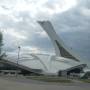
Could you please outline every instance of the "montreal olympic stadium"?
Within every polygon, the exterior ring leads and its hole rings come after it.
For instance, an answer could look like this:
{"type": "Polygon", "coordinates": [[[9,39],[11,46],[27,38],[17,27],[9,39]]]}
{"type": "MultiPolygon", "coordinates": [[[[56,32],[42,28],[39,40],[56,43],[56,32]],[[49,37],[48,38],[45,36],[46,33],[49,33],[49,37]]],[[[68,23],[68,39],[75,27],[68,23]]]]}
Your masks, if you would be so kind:
{"type": "Polygon", "coordinates": [[[20,55],[18,59],[17,55],[13,54],[9,54],[5,57],[3,58],[3,62],[1,61],[2,62],[0,66],[0,70],[17,70],[17,69],[21,71],[18,73],[22,73],[24,74],[28,73],[29,74],[33,74],[33,73],[37,75],[49,75],[64,76],[68,76],[72,74],[77,75],[81,77],[85,75],[90,72],[87,68],[87,64],[82,63],[82,60],[80,56],[76,55],[76,53],[71,50],[73,49],[68,48],[64,43],[60,37],[59,38],[55,31],[53,26],[52,25],[50,21],[38,21],[38,23],[46,32],[50,38],[55,49],[55,51],[56,55],[42,54],[27,53],[24,53],[20,52],[20,55]]]}

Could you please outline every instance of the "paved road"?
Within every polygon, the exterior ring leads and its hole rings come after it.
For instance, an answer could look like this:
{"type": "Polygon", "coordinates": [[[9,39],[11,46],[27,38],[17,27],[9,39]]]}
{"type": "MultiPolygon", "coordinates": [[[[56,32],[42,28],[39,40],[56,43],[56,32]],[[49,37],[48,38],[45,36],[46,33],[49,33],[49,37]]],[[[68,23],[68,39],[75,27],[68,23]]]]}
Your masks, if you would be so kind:
{"type": "Polygon", "coordinates": [[[28,80],[23,78],[19,79],[21,78],[6,78],[2,77],[4,78],[0,77],[0,90],[90,90],[90,84],[79,83],[77,84],[64,84],[50,83],[46,83],[32,80],[28,80]]]}

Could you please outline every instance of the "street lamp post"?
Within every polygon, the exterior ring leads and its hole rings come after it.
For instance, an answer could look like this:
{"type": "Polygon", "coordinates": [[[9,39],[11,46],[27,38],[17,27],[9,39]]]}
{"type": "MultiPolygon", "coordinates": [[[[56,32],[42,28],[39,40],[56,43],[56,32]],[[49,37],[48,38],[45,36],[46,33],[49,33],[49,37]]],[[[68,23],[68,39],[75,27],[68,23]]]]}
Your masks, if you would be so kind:
{"type": "Polygon", "coordinates": [[[17,64],[19,62],[20,54],[20,48],[22,47],[18,46],[18,57],[17,64]]]}
{"type": "Polygon", "coordinates": [[[20,48],[22,47],[18,46],[18,54],[17,63],[17,67],[16,78],[18,74],[18,67],[20,56],[20,48]]]}

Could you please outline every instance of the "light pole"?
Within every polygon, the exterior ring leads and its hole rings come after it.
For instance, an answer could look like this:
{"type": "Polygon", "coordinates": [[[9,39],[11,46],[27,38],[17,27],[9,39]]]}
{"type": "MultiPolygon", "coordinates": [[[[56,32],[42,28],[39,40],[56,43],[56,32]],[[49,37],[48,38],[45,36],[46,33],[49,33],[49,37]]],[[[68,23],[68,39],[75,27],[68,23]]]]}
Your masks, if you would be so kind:
{"type": "Polygon", "coordinates": [[[20,56],[20,51],[21,47],[19,45],[18,47],[18,54],[17,63],[17,67],[16,78],[18,74],[18,67],[20,56]]]}
{"type": "Polygon", "coordinates": [[[18,64],[20,56],[20,48],[22,47],[18,46],[18,57],[17,64],[18,64]]]}

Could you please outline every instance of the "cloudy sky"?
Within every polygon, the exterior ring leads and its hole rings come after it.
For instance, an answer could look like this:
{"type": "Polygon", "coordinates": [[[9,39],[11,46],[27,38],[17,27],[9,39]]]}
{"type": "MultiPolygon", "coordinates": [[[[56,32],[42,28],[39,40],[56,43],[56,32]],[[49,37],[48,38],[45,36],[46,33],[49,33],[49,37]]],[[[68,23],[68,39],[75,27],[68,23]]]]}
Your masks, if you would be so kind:
{"type": "Polygon", "coordinates": [[[73,50],[87,61],[89,61],[90,59],[90,18],[90,0],[0,0],[0,26],[2,33],[3,31],[4,39],[4,50],[7,52],[16,52],[18,48],[19,44],[21,46],[21,50],[23,51],[27,51],[37,53],[50,53],[50,54],[54,53],[54,49],[49,37],[48,36],[40,26],[37,22],[39,20],[47,20],[51,21],[58,35],[61,37],[68,47],[72,48],[73,50]]]}

